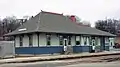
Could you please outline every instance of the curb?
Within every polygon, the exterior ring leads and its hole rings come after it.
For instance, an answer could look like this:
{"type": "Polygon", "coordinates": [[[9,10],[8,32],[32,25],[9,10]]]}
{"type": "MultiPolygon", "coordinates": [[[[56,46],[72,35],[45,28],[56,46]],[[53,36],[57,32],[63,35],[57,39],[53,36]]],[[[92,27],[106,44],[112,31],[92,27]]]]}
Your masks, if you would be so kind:
{"type": "Polygon", "coordinates": [[[49,56],[49,58],[47,57],[31,57],[31,59],[27,58],[29,59],[22,60],[18,60],[8,61],[0,62],[0,64],[13,63],[25,63],[32,62],[45,61],[49,61],[58,60],[62,60],[73,59],[82,58],[95,57],[103,56],[114,55],[120,55],[120,53],[108,53],[104,54],[95,54],[91,55],[93,54],[87,55],[82,55],[84,56],[80,55],[66,55],[56,56],[52,57],[54,56],[49,56]]]}

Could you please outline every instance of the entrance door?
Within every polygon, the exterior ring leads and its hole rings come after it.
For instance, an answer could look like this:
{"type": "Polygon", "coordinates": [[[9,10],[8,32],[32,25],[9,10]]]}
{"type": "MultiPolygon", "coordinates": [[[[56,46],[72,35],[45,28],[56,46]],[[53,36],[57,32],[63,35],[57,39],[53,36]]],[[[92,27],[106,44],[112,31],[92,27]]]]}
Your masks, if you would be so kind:
{"type": "Polygon", "coordinates": [[[63,42],[64,48],[63,49],[65,54],[66,54],[68,50],[67,49],[67,44],[68,46],[67,42],[67,38],[63,38],[63,42]]]}
{"type": "Polygon", "coordinates": [[[64,43],[63,41],[64,46],[67,46],[68,44],[68,39],[66,38],[64,38],[64,43]]]}
{"type": "Polygon", "coordinates": [[[95,39],[92,39],[92,50],[95,50],[95,39]]]}
{"type": "Polygon", "coordinates": [[[100,52],[100,38],[96,37],[93,37],[92,42],[92,50],[94,50],[96,52],[100,52]]]}
{"type": "Polygon", "coordinates": [[[64,38],[64,43],[63,41],[64,47],[65,54],[68,54],[73,52],[72,46],[69,45],[68,42],[69,41],[68,38],[64,38]]]}
{"type": "Polygon", "coordinates": [[[113,48],[114,44],[114,39],[113,38],[109,38],[109,49],[111,50],[115,49],[113,48]]]}
{"type": "Polygon", "coordinates": [[[96,48],[96,42],[95,37],[91,37],[91,42],[92,48],[92,52],[95,52],[96,48]]]}

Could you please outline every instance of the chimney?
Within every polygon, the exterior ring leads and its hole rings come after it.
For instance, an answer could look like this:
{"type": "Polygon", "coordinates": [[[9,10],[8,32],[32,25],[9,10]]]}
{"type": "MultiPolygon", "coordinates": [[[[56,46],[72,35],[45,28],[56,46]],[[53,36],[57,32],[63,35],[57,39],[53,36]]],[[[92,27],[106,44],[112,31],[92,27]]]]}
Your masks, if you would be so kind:
{"type": "Polygon", "coordinates": [[[72,22],[76,22],[76,19],[74,15],[71,15],[70,18],[72,22]]]}

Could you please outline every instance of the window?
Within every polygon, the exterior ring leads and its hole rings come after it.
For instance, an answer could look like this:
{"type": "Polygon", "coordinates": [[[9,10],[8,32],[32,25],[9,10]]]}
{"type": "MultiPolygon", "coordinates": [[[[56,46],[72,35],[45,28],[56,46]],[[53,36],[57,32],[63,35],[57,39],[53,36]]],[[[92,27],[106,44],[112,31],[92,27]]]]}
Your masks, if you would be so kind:
{"type": "Polygon", "coordinates": [[[30,34],[28,35],[29,39],[29,45],[30,47],[33,46],[33,35],[30,34]]]}
{"type": "Polygon", "coordinates": [[[39,48],[39,33],[37,33],[38,45],[39,48]]]}
{"type": "Polygon", "coordinates": [[[80,36],[76,36],[76,45],[80,45],[80,36]]]}
{"type": "Polygon", "coordinates": [[[84,45],[87,45],[87,37],[83,37],[84,39],[84,45]]]}
{"type": "Polygon", "coordinates": [[[68,45],[71,45],[71,38],[72,37],[68,36],[68,45]]]}
{"type": "Polygon", "coordinates": [[[90,36],[89,39],[89,44],[92,45],[92,40],[90,36]]]}
{"type": "Polygon", "coordinates": [[[109,43],[109,38],[107,36],[105,39],[105,43],[109,43]]]}
{"type": "Polygon", "coordinates": [[[51,35],[49,34],[46,35],[47,45],[51,45],[51,35]]]}
{"type": "Polygon", "coordinates": [[[111,46],[113,46],[112,43],[111,41],[111,46]]]}
{"type": "Polygon", "coordinates": [[[100,38],[98,37],[96,37],[96,45],[100,46],[100,38]]]}
{"type": "Polygon", "coordinates": [[[105,37],[105,45],[107,45],[108,47],[109,43],[109,38],[107,37],[105,37]]]}
{"type": "Polygon", "coordinates": [[[59,37],[59,41],[60,45],[63,45],[63,36],[60,35],[59,37]]]}
{"type": "Polygon", "coordinates": [[[23,36],[22,35],[18,38],[20,38],[20,46],[23,46],[23,36]]]}

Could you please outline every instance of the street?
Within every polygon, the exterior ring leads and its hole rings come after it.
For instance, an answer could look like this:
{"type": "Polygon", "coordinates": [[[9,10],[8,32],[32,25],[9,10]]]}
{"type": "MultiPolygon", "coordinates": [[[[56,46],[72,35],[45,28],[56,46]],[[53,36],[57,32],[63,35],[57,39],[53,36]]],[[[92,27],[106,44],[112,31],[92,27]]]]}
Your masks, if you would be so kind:
{"type": "Polygon", "coordinates": [[[120,67],[120,55],[110,55],[108,56],[104,56],[96,57],[84,58],[72,59],[66,60],[62,60],[48,61],[36,62],[22,63],[16,63],[4,64],[0,64],[0,67],[81,67],[79,66],[84,67],[120,67]]]}
{"type": "Polygon", "coordinates": [[[87,63],[77,64],[64,66],[59,66],[62,67],[120,67],[120,61],[116,61],[118,62],[113,62],[101,63],[87,63]]]}
{"type": "Polygon", "coordinates": [[[60,63],[59,65],[59,62],[55,62],[49,63],[50,62],[44,63],[37,62],[35,63],[25,63],[27,64],[22,63],[12,64],[8,64],[0,65],[0,67],[120,67],[120,61],[116,61],[114,62],[110,62],[96,63],[86,63],[72,64],[62,64],[60,63]]]}

